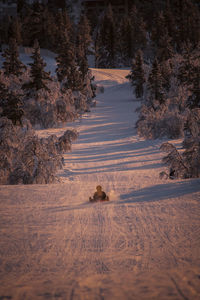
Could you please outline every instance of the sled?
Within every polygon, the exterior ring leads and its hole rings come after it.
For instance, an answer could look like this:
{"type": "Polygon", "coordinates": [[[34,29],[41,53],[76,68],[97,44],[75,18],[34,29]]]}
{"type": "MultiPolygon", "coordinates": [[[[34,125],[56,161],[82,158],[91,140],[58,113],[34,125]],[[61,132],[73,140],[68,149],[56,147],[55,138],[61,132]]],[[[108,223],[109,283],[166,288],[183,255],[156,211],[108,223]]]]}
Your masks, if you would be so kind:
{"type": "Polygon", "coordinates": [[[97,200],[93,198],[89,197],[89,202],[102,202],[109,201],[110,200],[108,196],[107,195],[105,199],[101,199],[97,200]]]}

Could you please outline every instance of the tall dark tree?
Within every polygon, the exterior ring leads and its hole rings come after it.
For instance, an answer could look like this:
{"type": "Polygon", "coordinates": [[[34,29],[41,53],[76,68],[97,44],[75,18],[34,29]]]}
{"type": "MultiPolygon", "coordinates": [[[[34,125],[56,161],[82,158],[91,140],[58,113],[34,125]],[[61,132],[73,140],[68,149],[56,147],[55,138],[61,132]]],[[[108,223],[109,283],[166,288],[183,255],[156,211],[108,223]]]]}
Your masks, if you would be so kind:
{"type": "Polygon", "coordinates": [[[44,17],[46,17],[44,13],[45,9],[43,5],[37,1],[35,2],[34,2],[31,8],[32,9],[28,9],[23,21],[23,31],[22,29],[23,35],[23,41],[25,45],[25,46],[29,46],[32,47],[35,40],[37,39],[39,42],[40,46],[43,46],[43,44],[45,40],[45,36],[46,34],[44,25],[46,21],[44,17]]]}
{"type": "Polygon", "coordinates": [[[171,39],[168,34],[167,29],[166,32],[163,36],[160,37],[157,47],[157,55],[156,55],[160,63],[161,62],[165,61],[169,59],[174,55],[174,51],[171,43],[171,39]]]}
{"type": "Polygon", "coordinates": [[[80,69],[80,73],[81,71],[83,81],[85,79],[89,69],[88,62],[87,58],[86,51],[84,43],[82,43],[82,37],[80,33],[79,32],[77,36],[77,40],[76,53],[77,63],[80,69]]]}
{"type": "Polygon", "coordinates": [[[153,27],[151,35],[151,38],[153,42],[155,47],[161,47],[160,42],[163,36],[165,36],[166,32],[166,28],[165,19],[163,13],[164,12],[160,12],[155,15],[153,22],[153,27]]]}
{"type": "Polygon", "coordinates": [[[134,53],[134,46],[133,48],[134,43],[134,39],[131,21],[129,17],[128,19],[127,16],[123,18],[118,29],[117,40],[117,44],[118,54],[121,59],[122,59],[122,63],[129,66],[130,64],[131,58],[133,57],[134,53]]]}
{"type": "Polygon", "coordinates": [[[188,89],[191,93],[187,101],[187,104],[191,109],[200,107],[200,42],[197,47],[193,48],[191,44],[185,46],[184,54],[182,63],[179,69],[179,78],[181,83],[188,87],[188,89]]]}
{"type": "Polygon", "coordinates": [[[116,52],[116,31],[113,13],[111,5],[109,5],[101,22],[99,31],[96,40],[97,38],[96,45],[96,65],[99,67],[106,67],[111,68],[115,66],[116,52]]]}
{"type": "Polygon", "coordinates": [[[92,42],[91,33],[91,28],[88,20],[86,16],[87,15],[81,15],[77,28],[78,36],[78,44],[82,46],[84,53],[85,51],[85,55],[86,55],[90,53],[89,48],[90,47],[92,42]]]}
{"type": "Polygon", "coordinates": [[[143,95],[143,86],[145,82],[144,72],[143,61],[143,56],[141,51],[138,51],[134,60],[133,61],[132,65],[131,72],[127,77],[135,88],[136,98],[141,98],[143,95]]]}
{"type": "Polygon", "coordinates": [[[158,62],[156,58],[152,66],[152,69],[149,76],[148,81],[148,89],[150,93],[152,100],[157,100],[161,104],[165,103],[164,102],[164,98],[163,83],[163,79],[159,63],[158,62]]]}
{"type": "Polygon", "coordinates": [[[21,23],[20,19],[17,17],[13,19],[10,24],[8,29],[8,33],[9,37],[15,39],[18,45],[21,45],[22,43],[21,26],[22,26],[21,23]]]}
{"type": "Polygon", "coordinates": [[[142,17],[136,7],[137,6],[133,6],[130,13],[131,23],[132,27],[133,41],[134,41],[133,46],[134,50],[133,57],[139,49],[144,49],[146,45],[147,41],[147,37],[146,26],[144,22],[142,17]]]}
{"type": "Polygon", "coordinates": [[[35,40],[33,50],[33,55],[30,57],[33,59],[33,63],[30,63],[31,68],[30,72],[30,76],[32,80],[28,83],[24,85],[24,88],[27,89],[33,89],[38,90],[42,89],[49,90],[49,88],[47,86],[47,82],[52,80],[50,76],[50,72],[46,72],[44,69],[46,65],[46,63],[45,63],[40,55],[40,48],[39,44],[37,40],[35,40]]]}
{"type": "Polygon", "coordinates": [[[26,69],[25,65],[19,60],[19,56],[18,47],[16,41],[16,40],[11,38],[9,41],[9,48],[5,49],[4,53],[2,55],[5,59],[5,61],[3,63],[3,68],[6,75],[8,76],[12,74],[18,76],[19,76],[24,72],[21,70],[26,69]]]}
{"type": "Polygon", "coordinates": [[[17,11],[19,15],[24,8],[25,8],[26,4],[26,0],[17,0],[17,11]]]}
{"type": "Polygon", "coordinates": [[[82,83],[81,74],[76,62],[76,55],[74,46],[70,41],[68,35],[64,35],[62,43],[60,46],[58,51],[58,55],[56,59],[57,63],[57,67],[56,71],[57,75],[59,81],[64,83],[64,87],[67,89],[77,90],[81,90],[82,88],[82,83]]]}

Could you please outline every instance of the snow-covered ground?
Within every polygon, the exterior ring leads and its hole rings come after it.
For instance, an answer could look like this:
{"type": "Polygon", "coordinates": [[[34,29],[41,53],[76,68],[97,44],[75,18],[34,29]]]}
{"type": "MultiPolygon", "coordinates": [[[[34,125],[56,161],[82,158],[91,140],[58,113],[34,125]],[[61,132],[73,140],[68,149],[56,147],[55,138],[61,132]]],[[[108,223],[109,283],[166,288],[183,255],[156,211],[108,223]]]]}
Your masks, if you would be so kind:
{"type": "MultiPolygon", "coordinates": [[[[8,299],[123,299],[200,299],[200,180],[159,180],[159,172],[165,168],[161,163],[162,153],[158,150],[163,140],[147,141],[137,136],[134,126],[137,119],[135,111],[139,103],[133,99],[132,91],[125,77],[127,70],[93,70],[97,83],[105,87],[105,92],[97,96],[97,106],[73,124],[67,126],[79,130],[79,137],[71,153],[64,154],[65,168],[58,173],[63,183],[52,185],[8,186],[0,186],[0,297],[13,297],[8,299]],[[94,192],[97,184],[101,184],[104,190],[111,198],[111,202],[91,204],[87,200],[94,192]]],[[[66,128],[37,131],[41,137],[54,133],[60,135],[66,128]]],[[[180,140],[176,140],[174,144],[180,144],[180,140]]]]}

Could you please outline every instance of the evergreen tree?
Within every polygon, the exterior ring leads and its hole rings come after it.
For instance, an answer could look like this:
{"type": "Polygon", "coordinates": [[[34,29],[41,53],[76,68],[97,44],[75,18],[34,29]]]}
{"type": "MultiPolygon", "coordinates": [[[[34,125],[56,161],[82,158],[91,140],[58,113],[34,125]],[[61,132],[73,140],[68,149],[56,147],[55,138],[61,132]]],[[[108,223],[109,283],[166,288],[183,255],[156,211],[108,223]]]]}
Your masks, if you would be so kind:
{"type": "Polygon", "coordinates": [[[127,77],[135,88],[136,98],[141,98],[143,95],[143,85],[145,82],[144,72],[143,65],[143,61],[142,52],[140,51],[138,51],[132,65],[131,72],[127,77]]]}
{"type": "Polygon", "coordinates": [[[81,74],[82,76],[82,80],[84,81],[88,72],[88,67],[87,54],[91,53],[90,52],[89,48],[91,44],[92,40],[90,34],[90,28],[88,20],[85,15],[82,15],[80,19],[79,23],[77,27],[77,37],[76,46],[77,52],[76,50],[77,63],[80,69],[81,74]]]}
{"type": "Polygon", "coordinates": [[[59,52],[61,47],[62,48],[63,43],[63,39],[65,40],[67,35],[67,39],[69,40],[69,43],[74,44],[75,40],[74,36],[74,32],[72,23],[66,11],[62,12],[63,11],[59,11],[56,15],[55,22],[56,26],[55,27],[56,31],[55,32],[55,46],[56,52],[60,53],[59,52]]]}
{"type": "Polygon", "coordinates": [[[104,67],[111,68],[115,66],[116,52],[116,35],[114,19],[111,5],[109,5],[101,22],[99,31],[97,35],[96,48],[96,63],[97,67],[104,67]]]}
{"type": "Polygon", "coordinates": [[[23,73],[22,70],[27,68],[25,66],[19,59],[19,55],[18,48],[16,41],[16,40],[11,38],[9,41],[9,48],[5,49],[4,53],[2,55],[5,59],[5,61],[3,63],[3,68],[6,75],[8,76],[12,74],[18,76],[19,76],[23,73]]]}
{"type": "Polygon", "coordinates": [[[60,82],[64,82],[64,87],[67,89],[77,90],[81,90],[82,89],[82,85],[81,74],[77,65],[76,60],[74,45],[70,42],[69,38],[66,34],[63,38],[62,44],[60,45],[57,58],[56,59],[57,63],[57,67],[56,71],[58,79],[60,82]]]}
{"type": "Polygon", "coordinates": [[[188,99],[187,104],[191,109],[200,107],[200,53],[200,42],[197,47],[193,49],[193,48],[190,44],[185,47],[185,50],[183,56],[183,60],[181,65],[179,69],[179,78],[181,83],[187,86],[191,94],[188,99]]]}
{"type": "Polygon", "coordinates": [[[129,66],[130,65],[130,61],[134,54],[134,50],[133,46],[134,42],[134,38],[133,33],[132,26],[130,18],[127,18],[127,16],[123,18],[121,22],[118,30],[117,41],[118,54],[122,61],[122,63],[129,66]]]}
{"type": "Polygon", "coordinates": [[[23,105],[20,95],[16,95],[8,91],[8,90],[2,82],[0,80],[0,116],[2,117],[6,117],[11,120],[12,120],[13,124],[15,125],[19,124],[22,125],[21,119],[24,114],[23,107],[22,109],[23,105]]]}
{"type": "Polygon", "coordinates": [[[172,3],[174,14],[176,21],[177,39],[176,37],[178,51],[179,50],[180,51],[182,47],[182,45],[185,41],[189,40],[192,45],[195,46],[197,45],[200,39],[200,14],[199,10],[195,4],[190,0],[182,0],[180,1],[172,1],[172,3]]]}
{"type": "Polygon", "coordinates": [[[161,43],[162,37],[166,35],[166,28],[165,19],[163,13],[164,12],[161,12],[155,16],[153,24],[154,24],[151,35],[151,38],[154,44],[154,46],[159,48],[162,47],[161,43]]]}
{"type": "Polygon", "coordinates": [[[153,64],[152,69],[149,76],[148,81],[148,89],[150,93],[152,100],[157,100],[161,104],[165,103],[164,102],[164,98],[163,83],[163,79],[160,67],[156,58],[153,64]]]}
{"type": "Polygon", "coordinates": [[[177,32],[176,27],[176,20],[173,11],[172,7],[169,0],[168,0],[166,8],[163,13],[165,21],[166,28],[170,38],[171,38],[171,42],[174,49],[176,48],[177,32]]]}
{"type": "Polygon", "coordinates": [[[166,30],[166,33],[162,36],[160,37],[157,48],[157,55],[156,55],[160,63],[161,62],[165,61],[171,58],[172,58],[174,52],[171,43],[171,39],[166,30]]]}
{"type": "Polygon", "coordinates": [[[133,44],[134,51],[133,56],[134,56],[136,52],[140,49],[144,49],[146,45],[147,41],[146,25],[145,24],[142,17],[138,11],[135,5],[133,5],[133,6],[130,13],[132,29],[133,39],[134,43],[133,44]]]}
{"type": "Polygon", "coordinates": [[[77,28],[78,36],[78,45],[81,45],[86,56],[87,55],[90,53],[89,48],[91,45],[92,41],[91,34],[90,35],[91,30],[88,19],[87,19],[86,15],[81,15],[77,28]]]}
{"type": "Polygon", "coordinates": [[[40,46],[45,46],[43,41],[46,41],[45,37],[46,35],[45,28],[44,24],[46,23],[45,16],[44,12],[45,10],[44,6],[37,1],[35,2],[34,2],[31,8],[27,10],[26,16],[24,17],[23,26],[23,31],[22,29],[23,35],[23,41],[26,47],[27,46],[32,47],[35,40],[37,39],[39,42],[40,46]]]}
{"type": "Polygon", "coordinates": [[[85,45],[86,44],[82,43],[82,38],[81,33],[78,33],[77,40],[76,55],[77,59],[77,63],[80,69],[80,73],[81,71],[83,81],[85,79],[89,69],[88,68],[88,62],[86,52],[85,45]]]}
{"type": "Polygon", "coordinates": [[[15,39],[18,45],[22,44],[21,27],[21,22],[19,18],[14,18],[11,22],[8,29],[8,33],[9,37],[15,39]]]}
{"type": "Polygon", "coordinates": [[[45,63],[40,55],[40,49],[39,44],[37,40],[35,40],[33,50],[33,55],[30,57],[33,59],[33,63],[28,64],[31,66],[30,75],[32,81],[31,81],[23,86],[26,89],[32,89],[32,88],[36,90],[43,89],[49,90],[49,89],[46,84],[47,82],[52,80],[50,76],[50,72],[46,72],[44,69],[46,65],[46,63],[45,63]]]}

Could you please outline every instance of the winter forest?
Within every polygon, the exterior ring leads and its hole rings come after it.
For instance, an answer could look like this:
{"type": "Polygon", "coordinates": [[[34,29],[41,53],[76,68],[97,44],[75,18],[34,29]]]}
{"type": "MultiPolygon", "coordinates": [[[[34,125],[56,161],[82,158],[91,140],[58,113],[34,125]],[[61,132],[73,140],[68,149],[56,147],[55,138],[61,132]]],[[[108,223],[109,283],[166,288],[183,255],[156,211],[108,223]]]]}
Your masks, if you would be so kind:
{"type": "Polygon", "coordinates": [[[77,137],[77,132],[69,132],[58,141],[53,136],[46,140],[39,140],[32,129],[40,125],[45,128],[55,126],[61,123],[74,120],[82,113],[88,110],[95,95],[95,87],[88,63],[88,56],[94,55],[96,68],[110,68],[131,67],[131,71],[128,77],[136,96],[141,102],[137,124],[138,134],[148,139],[154,139],[166,136],[172,139],[182,137],[184,150],[181,154],[171,143],[164,143],[160,150],[168,153],[164,160],[169,166],[169,173],[160,175],[181,178],[200,177],[200,42],[200,15],[198,3],[190,0],[178,1],[174,0],[168,1],[156,1],[132,1],[128,15],[120,15],[114,14],[111,4],[95,19],[87,18],[87,14],[81,14],[77,22],[70,14],[73,8],[73,3],[63,1],[50,1],[46,4],[36,1],[29,5],[26,1],[17,1],[17,13],[15,17],[4,16],[0,26],[2,54],[2,64],[0,77],[1,111],[1,150],[2,156],[0,172],[0,184],[27,183],[48,183],[54,180],[53,172],[62,165],[62,152],[70,147],[71,140],[77,137]],[[40,48],[50,49],[55,55],[57,64],[55,76],[45,71],[45,62],[40,55],[40,48]],[[32,47],[32,61],[27,67],[19,58],[19,46],[32,47]],[[11,143],[19,144],[16,149],[11,143]],[[18,143],[22,138],[24,143],[18,143]],[[16,156],[18,160],[12,158],[16,156]]]}
{"type": "Polygon", "coordinates": [[[200,0],[0,0],[0,300],[38,300],[42,299],[83,300],[200,300],[200,160],[200,0]]]}

